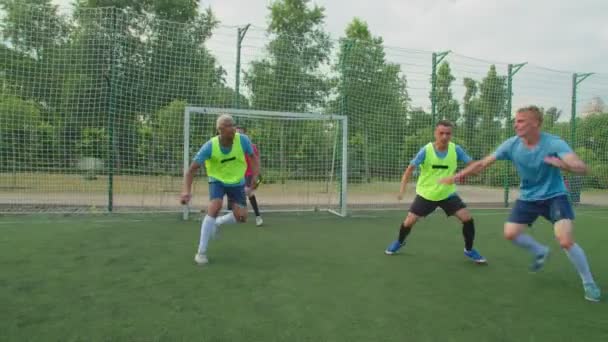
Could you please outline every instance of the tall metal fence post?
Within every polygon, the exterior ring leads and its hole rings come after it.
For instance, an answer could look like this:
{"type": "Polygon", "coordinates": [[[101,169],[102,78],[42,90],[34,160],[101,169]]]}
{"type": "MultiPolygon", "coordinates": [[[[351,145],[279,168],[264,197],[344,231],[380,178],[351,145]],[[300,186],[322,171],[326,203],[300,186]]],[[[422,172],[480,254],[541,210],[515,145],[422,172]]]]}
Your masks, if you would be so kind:
{"type": "MultiPolygon", "coordinates": [[[[505,138],[509,137],[512,127],[512,117],[511,113],[512,109],[512,99],[513,95],[512,86],[513,76],[527,63],[522,63],[518,64],[508,64],[507,91],[507,99],[505,111],[505,138]]],[[[503,186],[504,184],[504,206],[508,208],[509,198],[509,185],[510,181],[508,175],[508,169],[505,168],[503,186]]]]}
{"type": "Polygon", "coordinates": [[[243,28],[237,28],[236,62],[235,79],[235,89],[234,108],[240,108],[240,84],[241,62],[241,54],[242,42],[244,38],[246,33],[250,26],[250,24],[246,24],[243,28]]]}
{"type": "Polygon", "coordinates": [[[116,98],[114,90],[115,86],[115,62],[116,58],[117,28],[117,10],[114,8],[111,9],[111,31],[110,35],[111,39],[110,45],[111,53],[110,51],[109,71],[106,76],[106,80],[108,84],[108,151],[109,158],[108,169],[108,199],[107,208],[108,212],[112,212],[114,208],[114,170],[116,162],[116,153],[114,143],[114,130],[116,110],[116,98]]]}
{"type": "Polygon", "coordinates": [[[442,61],[451,51],[445,51],[438,53],[432,53],[432,63],[431,86],[431,110],[432,120],[431,125],[434,126],[437,122],[436,118],[437,102],[436,90],[437,82],[437,67],[442,61]]]}
{"type": "MultiPolygon", "coordinates": [[[[594,73],[573,73],[572,78],[572,86],[571,109],[571,130],[570,143],[572,148],[576,150],[577,138],[576,130],[577,128],[576,122],[577,100],[578,85],[594,73]]],[[[582,180],[580,176],[570,173],[568,176],[568,191],[570,199],[574,204],[580,203],[580,196],[582,188],[582,180]]]]}

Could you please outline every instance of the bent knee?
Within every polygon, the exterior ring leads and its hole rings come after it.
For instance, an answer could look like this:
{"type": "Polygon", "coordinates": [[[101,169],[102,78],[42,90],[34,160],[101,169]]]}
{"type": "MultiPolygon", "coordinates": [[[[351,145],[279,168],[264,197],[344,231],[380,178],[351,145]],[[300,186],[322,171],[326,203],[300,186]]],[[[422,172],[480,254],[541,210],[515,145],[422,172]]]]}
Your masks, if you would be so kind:
{"type": "Polygon", "coordinates": [[[571,237],[558,237],[557,239],[561,248],[568,250],[569,249],[573,246],[575,242],[574,241],[571,237]]]}
{"type": "Polygon", "coordinates": [[[242,212],[237,212],[235,213],[235,217],[238,223],[245,223],[247,220],[247,215],[246,211],[242,212]]]}
{"type": "Polygon", "coordinates": [[[508,240],[514,240],[519,234],[515,232],[511,231],[504,230],[504,238],[508,240]]]}
{"type": "Polygon", "coordinates": [[[418,218],[418,216],[410,212],[407,216],[403,223],[406,226],[412,226],[417,222],[418,218]]]}
{"type": "Polygon", "coordinates": [[[520,234],[522,230],[520,226],[509,223],[506,223],[504,227],[504,238],[508,240],[513,240],[520,234]]]}

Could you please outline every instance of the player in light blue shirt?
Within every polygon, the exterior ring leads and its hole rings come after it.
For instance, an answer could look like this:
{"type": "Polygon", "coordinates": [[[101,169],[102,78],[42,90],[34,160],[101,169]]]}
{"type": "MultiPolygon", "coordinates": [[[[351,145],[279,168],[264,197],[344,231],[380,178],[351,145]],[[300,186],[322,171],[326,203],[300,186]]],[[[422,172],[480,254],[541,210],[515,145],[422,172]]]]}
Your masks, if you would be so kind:
{"type": "Polygon", "coordinates": [[[582,280],[586,299],[592,301],[599,301],[601,296],[600,291],[593,278],[583,249],[574,241],[573,234],[574,211],[568,198],[561,171],[583,174],[587,172],[587,166],[561,138],[541,131],[543,116],[538,107],[532,106],[517,110],[514,126],[517,135],[503,142],[496,151],[482,160],[474,163],[454,176],[443,179],[441,183],[450,183],[471,174],[476,174],[493,164],[497,160],[510,160],[515,166],[521,179],[520,188],[520,197],[516,202],[504,227],[504,235],[516,245],[528,250],[534,255],[531,271],[539,271],[544,264],[549,253],[549,248],[539,243],[531,236],[524,233],[525,228],[534,222],[538,216],[542,216],[553,224],[555,236],[578,272],[582,280]]]}

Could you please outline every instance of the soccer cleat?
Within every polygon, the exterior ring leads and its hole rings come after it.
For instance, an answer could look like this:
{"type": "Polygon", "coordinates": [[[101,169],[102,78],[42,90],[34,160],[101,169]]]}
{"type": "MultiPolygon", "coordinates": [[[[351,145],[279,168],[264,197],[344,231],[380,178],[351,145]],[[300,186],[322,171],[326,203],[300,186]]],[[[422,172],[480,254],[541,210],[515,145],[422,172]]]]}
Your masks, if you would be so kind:
{"type": "Polygon", "coordinates": [[[583,285],[584,287],[585,294],[584,298],[589,301],[595,302],[599,302],[601,298],[601,292],[598,286],[594,283],[588,283],[583,285]]]}
{"type": "Polygon", "coordinates": [[[533,272],[538,272],[543,267],[547,260],[549,256],[549,248],[545,247],[544,251],[534,257],[532,264],[530,266],[530,271],[533,272]]]}
{"type": "Polygon", "coordinates": [[[205,254],[196,253],[194,260],[198,265],[204,265],[208,263],[208,260],[205,254]]]}
{"type": "Polygon", "coordinates": [[[256,224],[256,226],[260,227],[261,226],[263,225],[263,220],[261,216],[256,216],[255,220],[256,224]]]}
{"type": "Polygon", "coordinates": [[[487,262],[487,260],[482,256],[474,249],[472,249],[469,251],[468,252],[465,248],[464,253],[464,255],[472,261],[478,264],[486,264],[487,262]]]}
{"type": "Polygon", "coordinates": [[[405,245],[405,241],[402,243],[401,243],[397,240],[395,240],[395,241],[391,243],[385,251],[385,254],[388,255],[392,255],[398,252],[398,250],[404,246],[405,245]]]}

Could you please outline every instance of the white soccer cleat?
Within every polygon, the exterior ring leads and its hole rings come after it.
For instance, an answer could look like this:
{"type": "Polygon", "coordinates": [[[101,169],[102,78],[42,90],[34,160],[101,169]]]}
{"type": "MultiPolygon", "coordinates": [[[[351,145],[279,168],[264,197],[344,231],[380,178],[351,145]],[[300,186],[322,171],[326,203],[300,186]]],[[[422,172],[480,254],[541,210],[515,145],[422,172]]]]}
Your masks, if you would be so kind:
{"type": "Polygon", "coordinates": [[[208,263],[208,259],[205,254],[196,253],[194,260],[198,265],[204,265],[208,263]]]}
{"type": "Polygon", "coordinates": [[[263,220],[261,216],[257,216],[255,220],[256,222],[256,226],[260,227],[261,226],[263,225],[263,220]]]}

